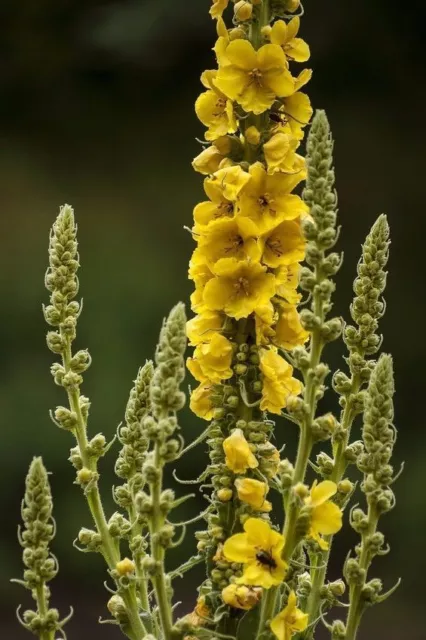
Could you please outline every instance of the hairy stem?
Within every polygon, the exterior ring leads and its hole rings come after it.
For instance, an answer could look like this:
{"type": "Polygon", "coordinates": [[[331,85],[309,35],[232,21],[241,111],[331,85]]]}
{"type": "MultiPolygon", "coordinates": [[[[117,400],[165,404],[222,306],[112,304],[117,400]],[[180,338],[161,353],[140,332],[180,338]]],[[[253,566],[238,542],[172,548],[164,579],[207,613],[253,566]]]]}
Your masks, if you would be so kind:
{"type": "MultiPolygon", "coordinates": [[[[47,613],[48,609],[48,602],[46,596],[46,589],[44,581],[36,588],[36,594],[37,609],[39,614],[42,619],[44,619],[47,613]]],[[[55,630],[42,630],[39,636],[39,640],[54,640],[55,636],[55,630]]]]}
{"type": "Polygon", "coordinates": [[[378,515],[375,509],[369,504],[368,515],[368,529],[362,534],[361,551],[359,561],[360,570],[365,572],[363,583],[351,585],[349,598],[350,604],[348,613],[345,640],[356,640],[359,626],[361,621],[361,617],[364,609],[362,605],[361,595],[369,567],[371,563],[371,555],[368,549],[367,541],[376,532],[378,521],[378,515]]]}
{"type": "MultiPolygon", "coordinates": [[[[310,621],[314,620],[318,617],[321,601],[321,590],[325,583],[331,551],[333,535],[325,536],[325,540],[328,545],[328,549],[320,552],[320,560],[318,563],[319,567],[311,569],[312,587],[307,603],[306,613],[308,613],[310,621]]],[[[345,457],[345,452],[350,440],[350,435],[354,418],[352,408],[349,401],[347,402],[343,411],[342,426],[345,435],[341,442],[339,442],[336,448],[334,469],[329,479],[337,484],[342,480],[347,467],[347,463],[345,457]]],[[[354,376],[352,385],[351,394],[355,394],[361,389],[361,383],[358,376],[354,376]]],[[[301,637],[304,640],[312,640],[314,632],[314,627],[310,627],[301,637]]]]}
{"type": "Polygon", "coordinates": [[[167,592],[166,578],[164,565],[165,551],[159,539],[161,529],[164,525],[165,519],[161,509],[161,499],[163,475],[163,463],[160,454],[160,443],[156,442],[154,452],[154,463],[157,470],[157,476],[155,481],[150,484],[153,509],[152,517],[149,524],[150,528],[151,554],[156,563],[155,573],[152,578],[163,634],[165,640],[170,640],[173,625],[170,598],[167,592]]]}
{"type": "MultiPolygon", "coordinates": [[[[120,554],[109,532],[98,486],[96,481],[93,486],[86,494],[87,502],[94,522],[102,540],[102,553],[110,570],[115,570],[117,564],[120,560],[120,554]]],[[[97,464],[95,459],[88,454],[87,424],[81,410],[78,389],[68,389],[67,392],[70,409],[76,414],[77,422],[75,429],[75,436],[78,444],[83,465],[91,471],[97,473],[97,464]]],[[[139,640],[146,634],[146,630],[140,618],[137,604],[135,587],[132,583],[127,589],[119,588],[118,593],[122,598],[126,607],[131,633],[126,633],[131,640],[139,640]]],[[[62,356],[64,368],[66,372],[70,371],[71,353],[71,342],[68,336],[61,331],[61,336],[66,346],[62,356]]]]}

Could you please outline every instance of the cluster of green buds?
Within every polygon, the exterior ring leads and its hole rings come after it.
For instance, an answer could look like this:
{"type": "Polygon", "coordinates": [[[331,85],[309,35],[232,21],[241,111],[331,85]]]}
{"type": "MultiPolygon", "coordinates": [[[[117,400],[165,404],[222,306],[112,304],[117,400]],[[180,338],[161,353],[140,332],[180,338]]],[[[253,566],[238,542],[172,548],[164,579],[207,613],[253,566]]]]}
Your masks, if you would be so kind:
{"type": "Polygon", "coordinates": [[[298,542],[309,533],[312,511],[307,502],[309,498],[308,488],[303,484],[310,455],[313,447],[317,442],[329,440],[339,426],[336,417],[330,413],[317,416],[317,405],[324,395],[329,368],[322,360],[322,353],[326,344],[338,339],[342,330],[342,320],[338,317],[327,318],[332,306],[331,300],[335,287],[332,278],[341,266],[341,255],[333,250],[338,238],[336,225],[337,213],[337,198],[334,187],[335,177],[333,166],[333,144],[329,124],[324,111],[316,111],[307,140],[307,179],[303,197],[309,208],[309,214],[304,219],[302,225],[307,244],[306,251],[307,266],[302,267],[300,277],[300,287],[309,294],[310,306],[303,309],[300,314],[301,324],[311,337],[308,347],[298,346],[291,353],[291,362],[303,375],[304,389],[302,397],[293,397],[287,406],[287,417],[300,427],[299,451],[294,469],[287,460],[281,470],[281,482],[286,508],[286,556],[290,558],[298,542]]]}
{"type": "Polygon", "coordinates": [[[31,591],[32,596],[37,605],[37,611],[27,609],[21,618],[18,611],[18,619],[24,627],[42,640],[54,640],[58,631],[65,637],[63,628],[73,613],[61,621],[58,610],[49,607],[50,590],[47,584],[57,575],[58,569],[57,561],[50,551],[50,546],[55,534],[55,524],[52,514],[53,505],[48,475],[41,458],[34,458],[30,466],[26,479],[26,487],[21,509],[23,528],[18,530],[19,541],[24,550],[22,558],[25,566],[23,580],[13,580],[31,591]]]}
{"type": "Polygon", "coordinates": [[[394,380],[392,357],[383,353],[372,371],[365,399],[364,421],[362,435],[365,451],[358,458],[357,465],[364,477],[360,488],[365,495],[368,508],[366,513],[359,507],[353,510],[351,516],[351,525],[361,537],[361,543],[357,546],[355,556],[347,559],[344,570],[346,580],[350,589],[350,606],[347,621],[345,639],[350,640],[355,639],[362,615],[367,606],[384,601],[398,587],[399,581],[388,593],[382,593],[383,587],[382,581],[378,578],[368,579],[368,570],[374,557],[389,553],[389,545],[385,545],[385,536],[377,529],[379,518],[395,506],[395,497],[391,487],[396,478],[393,468],[390,462],[396,437],[393,421],[394,412],[393,408],[394,380]]]}

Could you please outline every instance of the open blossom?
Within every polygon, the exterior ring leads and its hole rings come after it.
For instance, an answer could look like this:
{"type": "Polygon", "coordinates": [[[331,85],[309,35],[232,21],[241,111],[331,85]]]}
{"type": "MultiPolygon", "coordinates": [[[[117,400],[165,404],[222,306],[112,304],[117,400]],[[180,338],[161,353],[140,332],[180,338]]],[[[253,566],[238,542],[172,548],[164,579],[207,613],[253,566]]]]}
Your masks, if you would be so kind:
{"type": "Polygon", "coordinates": [[[237,584],[255,585],[267,589],[280,584],[284,579],[287,567],[281,556],[285,541],[283,536],[271,528],[269,524],[263,520],[256,518],[249,518],[244,525],[244,533],[238,533],[229,538],[224,544],[223,553],[227,561],[242,563],[244,566],[243,575],[236,580],[237,584]]]}
{"type": "Polygon", "coordinates": [[[246,317],[253,313],[257,307],[267,304],[275,292],[275,278],[273,274],[267,272],[266,266],[248,261],[239,261],[234,258],[226,258],[219,261],[214,268],[215,277],[208,281],[204,289],[203,300],[207,308],[211,310],[224,311],[231,317],[238,319],[246,317]]]}
{"type": "Polygon", "coordinates": [[[205,134],[206,140],[212,141],[228,134],[235,133],[238,127],[234,112],[233,103],[216,87],[215,80],[217,73],[216,71],[207,71],[202,74],[201,80],[203,84],[208,90],[200,95],[195,104],[195,110],[200,121],[208,128],[205,134]]]}
{"type": "Polygon", "coordinates": [[[221,219],[211,223],[210,227],[207,233],[200,232],[198,239],[199,255],[206,259],[208,264],[213,265],[223,258],[234,258],[240,261],[250,261],[259,262],[262,253],[260,245],[258,241],[258,231],[254,223],[250,220],[246,218],[221,219]]]}
{"type": "Polygon", "coordinates": [[[292,366],[273,349],[265,349],[261,351],[260,366],[263,377],[262,399],[260,405],[261,409],[279,415],[287,403],[287,400],[290,395],[298,395],[301,391],[301,383],[296,379],[292,377],[293,371],[292,366]]]}
{"type": "Polygon", "coordinates": [[[306,212],[306,206],[299,196],[290,193],[307,175],[304,166],[296,173],[288,175],[269,175],[262,164],[258,162],[250,166],[249,172],[250,178],[245,187],[241,192],[239,197],[236,215],[250,218],[255,224],[261,234],[267,233],[284,220],[293,220],[297,219],[306,212]]]}
{"type": "Polygon", "coordinates": [[[305,41],[300,38],[296,37],[300,27],[300,17],[295,17],[288,24],[281,20],[276,21],[271,30],[269,36],[271,43],[280,46],[288,59],[298,62],[305,62],[309,59],[310,55],[309,47],[305,41]]]}
{"type": "Polygon", "coordinates": [[[248,40],[235,40],[228,45],[225,52],[226,62],[220,67],[216,80],[216,85],[227,97],[238,102],[246,111],[260,114],[270,108],[277,97],[290,96],[294,91],[294,80],[289,71],[285,55],[280,46],[272,44],[263,45],[257,52],[248,40]]]}
{"type": "Polygon", "coordinates": [[[330,499],[337,491],[337,485],[331,481],[327,480],[319,483],[315,481],[311,489],[310,494],[305,500],[305,504],[311,508],[311,517],[309,535],[312,538],[318,543],[321,549],[328,550],[328,544],[322,537],[322,535],[332,535],[338,532],[342,526],[342,510],[334,503],[330,499]]]}
{"type": "Polygon", "coordinates": [[[223,447],[225,454],[225,462],[228,468],[237,474],[244,473],[249,469],[253,469],[257,467],[259,463],[251,450],[249,445],[241,429],[238,428],[233,430],[230,436],[224,440],[223,447]]]}
{"type": "Polygon", "coordinates": [[[269,141],[264,144],[263,148],[266,162],[268,169],[268,173],[273,174],[277,172],[281,172],[291,174],[300,171],[299,167],[304,166],[304,159],[296,154],[296,150],[299,145],[299,141],[289,134],[282,131],[274,134],[269,141]]]}
{"type": "Polygon", "coordinates": [[[215,333],[209,342],[199,344],[194,351],[194,357],[189,359],[187,365],[190,371],[199,382],[203,382],[207,380],[213,383],[217,383],[230,378],[233,374],[231,367],[233,348],[231,342],[225,337],[219,333],[215,333]]]}
{"type": "Polygon", "coordinates": [[[196,316],[188,321],[186,326],[187,336],[191,345],[195,346],[201,343],[205,343],[211,340],[217,331],[221,329],[223,325],[223,317],[219,312],[206,311],[204,313],[196,316]]]}
{"type": "Polygon", "coordinates": [[[300,346],[307,342],[310,334],[302,327],[299,314],[296,305],[281,301],[278,308],[279,317],[275,329],[274,344],[279,347],[286,350],[291,350],[297,346],[300,346]]]}
{"type": "Polygon", "coordinates": [[[296,633],[304,631],[308,625],[308,615],[302,612],[297,606],[297,598],[295,592],[292,590],[289,595],[286,607],[276,616],[272,619],[270,626],[272,631],[278,640],[291,640],[292,636],[296,633]]]}
{"type": "Polygon", "coordinates": [[[272,506],[270,502],[266,500],[266,496],[269,490],[269,486],[264,482],[252,478],[245,477],[235,479],[235,487],[236,487],[239,499],[246,504],[250,505],[255,510],[267,512],[271,510],[272,506]]]}
{"type": "Polygon", "coordinates": [[[202,382],[196,389],[192,391],[190,398],[190,407],[194,414],[203,419],[210,421],[213,417],[214,407],[211,400],[212,390],[212,384],[209,382],[202,382]]]}
{"type": "Polygon", "coordinates": [[[304,260],[306,243],[302,233],[299,221],[291,221],[285,220],[267,232],[261,239],[262,249],[263,247],[262,261],[268,266],[272,268],[276,268],[283,264],[290,264],[304,260]]]}

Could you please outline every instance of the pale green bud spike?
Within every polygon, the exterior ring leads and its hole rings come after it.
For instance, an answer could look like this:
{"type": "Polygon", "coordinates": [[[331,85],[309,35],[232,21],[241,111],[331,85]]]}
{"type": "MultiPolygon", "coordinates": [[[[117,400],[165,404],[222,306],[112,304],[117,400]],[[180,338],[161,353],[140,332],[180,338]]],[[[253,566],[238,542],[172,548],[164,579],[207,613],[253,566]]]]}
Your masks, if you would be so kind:
{"type": "Polygon", "coordinates": [[[351,315],[358,328],[349,325],[345,331],[345,342],[350,349],[354,349],[363,355],[373,355],[380,348],[381,338],[377,334],[378,322],[385,312],[385,304],[382,298],[386,285],[387,273],[385,269],[389,257],[390,231],[386,216],[382,214],[376,221],[367,237],[362,249],[362,255],[357,270],[358,275],[354,283],[355,296],[351,308],[351,315]]]}
{"type": "MultiPolygon", "coordinates": [[[[373,370],[367,392],[365,404],[363,435],[364,439],[367,434],[383,444],[393,445],[394,431],[390,426],[394,417],[393,398],[395,389],[394,384],[393,364],[392,357],[387,354],[382,354],[373,370]]],[[[374,445],[367,440],[366,445],[367,450],[374,450],[374,445]]]]}
{"type": "Polygon", "coordinates": [[[394,499],[392,492],[386,488],[391,484],[393,477],[393,467],[389,464],[393,451],[395,440],[395,430],[393,426],[394,409],[393,405],[394,385],[393,362],[391,356],[383,353],[372,372],[366,396],[363,428],[362,435],[366,452],[358,458],[358,467],[366,475],[362,487],[365,493],[378,497],[381,492],[384,502],[381,510],[386,511],[392,508],[394,499]]]}
{"type": "Polygon", "coordinates": [[[149,440],[143,430],[142,424],[143,418],[149,414],[150,408],[150,386],[154,371],[154,367],[152,361],[147,361],[145,365],[140,369],[130,394],[125,413],[125,424],[120,427],[118,434],[119,439],[123,447],[119,454],[115,467],[116,474],[122,478],[129,479],[136,473],[141,472],[142,467],[149,444],[149,440]]]}
{"type": "Polygon", "coordinates": [[[157,366],[155,370],[151,386],[151,402],[154,417],[158,419],[178,410],[184,405],[185,395],[178,389],[185,376],[184,355],[186,347],[186,315],[183,303],[178,303],[172,310],[163,325],[160,335],[155,358],[157,366]]]}
{"type": "Polygon", "coordinates": [[[307,140],[307,154],[306,159],[308,176],[307,174],[306,186],[303,193],[303,198],[310,208],[310,212],[316,224],[317,232],[323,232],[327,229],[334,228],[336,224],[336,212],[337,198],[334,188],[335,176],[333,166],[333,141],[328,120],[325,111],[319,109],[315,114],[307,140]]]}
{"type": "Polygon", "coordinates": [[[26,610],[21,617],[17,611],[18,620],[24,627],[42,640],[53,640],[59,630],[63,634],[62,628],[70,618],[73,612],[61,622],[58,610],[49,608],[50,590],[46,584],[55,577],[58,571],[58,565],[56,560],[49,550],[49,545],[55,534],[55,525],[52,515],[53,502],[47,472],[40,457],[33,459],[26,478],[26,488],[21,510],[23,522],[23,530],[19,529],[18,534],[19,541],[23,549],[23,562],[26,568],[24,572],[23,580],[15,580],[32,592],[33,599],[37,602],[37,611],[26,610]]]}
{"type": "Polygon", "coordinates": [[[338,231],[336,227],[337,211],[337,197],[334,187],[335,178],[333,166],[333,142],[327,117],[324,111],[319,110],[315,113],[307,141],[307,180],[303,195],[304,200],[308,206],[310,215],[305,217],[302,222],[303,232],[307,241],[306,250],[306,261],[309,266],[302,267],[300,275],[300,287],[312,295],[312,313],[305,309],[301,313],[302,326],[308,331],[313,331],[318,322],[322,320],[321,334],[324,342],[329,342],[338,338],[342,330],[340,318],[334,318],[325,324],[324,321],[332,306],[331,299],[336,286],[331,279],[341,267],[342,257],[338,252],[327,253],[335,246],[338,239],[338,231]]]}
{"type": "Polygon", "coordinates": [[[60,212],[51,230],[49,249],[49,261],[50,267],[46,276],[46,286],[49,291],[54,292],[60,292],[64,298],[64,302],[68,302],[76,296],[78,289],[78,283],[76,275],[79,265],[79,258],[77,250],[77,239],[76,237],[77,229],[74,216],[74,212],[71,206],[65,204],[60,210],[60,212]]]}
{"type": "Polygon", "coordinates": [[[21,512],[24,525],[24,529],[20,535],[20,542],[24,549],[23,561],[28,570],[24,576],[28,588],[33,589],[43,580],[49,582],[57,573],[56,563],[49,560],[49,545],[54,535],[54,525],[52,517],[53,503],[47,473],[41,458],[34,458],[30,466],[26,480],[26,490],[21,512]]]}

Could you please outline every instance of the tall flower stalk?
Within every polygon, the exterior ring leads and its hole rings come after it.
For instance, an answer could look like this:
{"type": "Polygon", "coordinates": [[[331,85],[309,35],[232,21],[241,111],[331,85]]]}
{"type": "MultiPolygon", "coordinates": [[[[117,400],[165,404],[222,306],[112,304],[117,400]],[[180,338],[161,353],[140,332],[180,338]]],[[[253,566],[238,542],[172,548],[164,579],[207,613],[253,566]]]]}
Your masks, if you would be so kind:
{"type": "MultiPolygon", "coordinates": [[[[100,494],[98,461],[113,447],[101,433],[88,437],[89,401],[81,392],[83,375],[92,362],[88,350],[73,350],[80,313],[76,224],[72,207],[62,207],[51,231],[46,285],[51,297],[43,312],[48,323],[47,346],[60,359],[50,367],[55,383],[64,389],[68,403],[52,412],[53,422],[76,440],[69,457],[91,514],[93,528],[82,527],[73,545],[80,551],[101,553],[107,565],[110,619],[100,622],[114,624],[131,640],[314,640],[320,623],[327,628],[332,640],[356,640],[365,609],[388,598],[396,587],[384,593],[381,579],[369,577],[373,559],[390,551],[379,528],[379,518],[395,506],[393,484],[397,478],[391,459],[396,439],[393,410],[394,379],[392,357],[380,352],[379,322],[385,310],[384,296],[390,232],[386,217],[380,216],[367,236],[358,265],[349,325],[332,314],[335,279],[343,258],[335,249],[339,237],[332,137],[325,111],[313,113],[308,96],[301,90],[312,75],[307,68],[296,74],[297,64],[309,61],[309,47],[298,35],[303,10],[299,0],[212,0],[210,13],[216,24],[215,68],[202,73],[203,90],[194,107],[206,131],[202,152],[193,160],[193,168],[204,176],[205,199],[195,206],[192,233],[196,246],[188,267],[195,289],[190,299],[194,316],[187,322],[184,304],[176,304],[162,325],[155,357],[140,367],[116,434],[120,447],[114,468],[119,481],[112,492],[118,509],[108,518],[100,494]],[[179,496],[165,485],[166,467],[205,441],[210,460],[198,479],[181,482],[200,485],[208,504],[205,510],[190,520],[176,521],[171,513],[194,494],[179,496]],[[190,392],[190,409],[209,424],[185,447],[177,414],[186,402],[182,386],[187,339],[193,350],[186,364],[197,384],[190,392]],[[207,568],[192,613],[177,617],[174,581],[202,561],[207,568]],[[328,580],[327,571],[334,538],[348,519],[361,541],[346,558],[340,579],[328,580]],[[206,528],[196,533],[197,551],[170,572],[166,554],[184,540],[187,525],[203,519],[206,528]],[[326,346],[341,337],[347,349],[346,370],[332,373],[325,360],[326,346]],[[275,445],[275,428],[299,431],[296,456],[285,458],[275,445]],[[350,465],[361,474],[360,488],[367,505],[347,509],[356,487],[347,473],[350,465]],[[321,404],[330,380],[341,411],[324,413],[321,404]],[[329,615],[341,606],[347,614],[330,621],[329,615]],[[306,152],[303,156],[304,131],[309,123],[306,152]],[[357,417],[362,425],[361,435],[356,435],[357,417]]],[[[37,611],[26,610],[20,622],[42,640],[56,640],[65,623],[49,605],[48,582],[57,574],[57,564],[48,547],[54,535],[50,486],[40,457],[30,465],[22,511],[24,530],[18,537],[24,549],[24,586],[31,590],[37,611]]]]}

